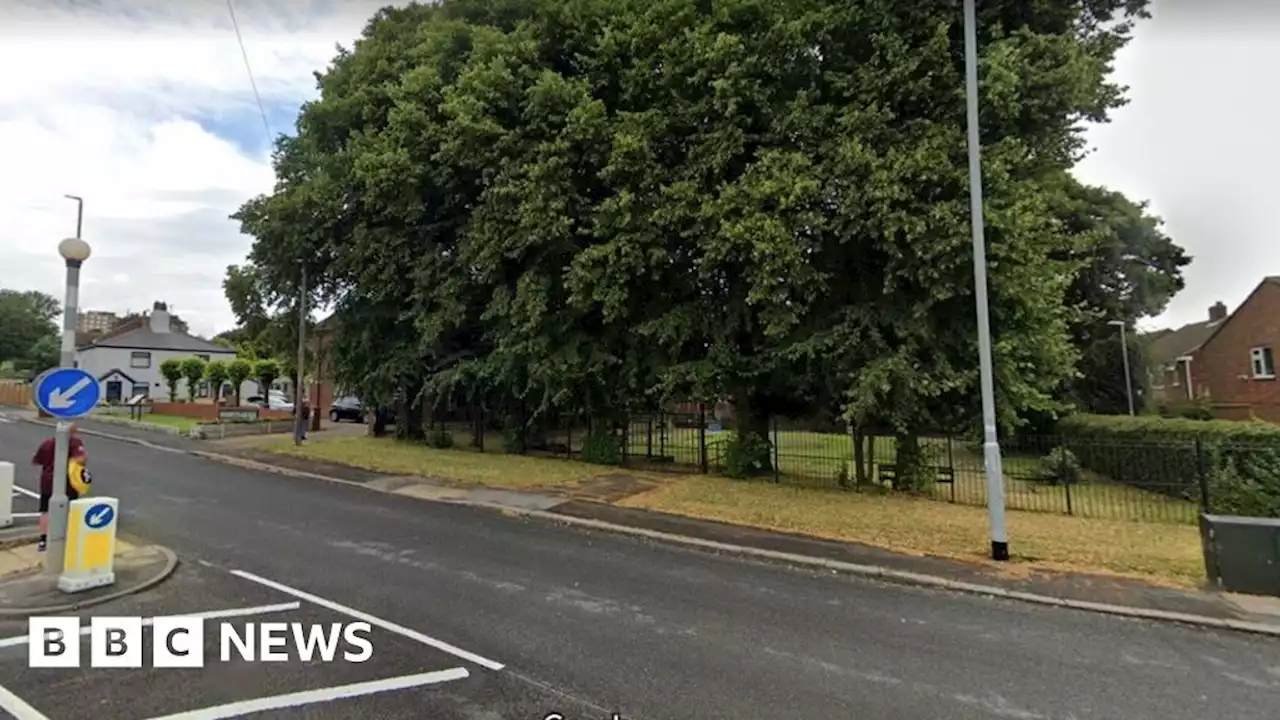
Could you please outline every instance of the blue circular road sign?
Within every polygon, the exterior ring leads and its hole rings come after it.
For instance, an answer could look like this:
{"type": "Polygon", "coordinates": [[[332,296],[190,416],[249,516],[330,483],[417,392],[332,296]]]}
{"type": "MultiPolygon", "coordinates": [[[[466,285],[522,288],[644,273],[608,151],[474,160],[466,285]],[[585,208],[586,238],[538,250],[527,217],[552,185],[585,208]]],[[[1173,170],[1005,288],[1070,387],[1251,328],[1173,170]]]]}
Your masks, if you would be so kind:
{"type": "Polygon", "coordinates": [[[48,372],[40,376],[35,383],[34,399],[37,406],[48,414],[64,419],[79,417],[89,413],[95,408],[101,398],[101,388],[96,378],[86,371],[76,368],[59,368],[48,372]]]}

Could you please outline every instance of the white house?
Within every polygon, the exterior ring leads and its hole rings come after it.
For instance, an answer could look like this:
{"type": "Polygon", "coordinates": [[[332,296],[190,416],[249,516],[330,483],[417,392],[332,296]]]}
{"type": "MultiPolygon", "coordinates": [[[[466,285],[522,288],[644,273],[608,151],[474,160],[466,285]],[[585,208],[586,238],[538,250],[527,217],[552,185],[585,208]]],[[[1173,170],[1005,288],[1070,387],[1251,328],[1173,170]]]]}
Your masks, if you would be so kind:
{"type": "MultiPolygon", "coordinates": [[[[168,310],[164,303],[156,302],[152,310],[139,326],[114,335],[108,335],[77,349],[77,366],[95,375],[101,385],[103,402],[122,401],[137,395],[147,395],[158,401],[168,400],[168,387],[160,371],[161,363],[171,358],[182,359],[197,356],[205,360],[233,360],[237,356],[235,351],[172,329],[168,310]]],[[[249,397],[257,393],[257,383],[250,379],[242,387],[242,397],[249,397]]],[[[178,398],[187,398],[186,380],[178,383],[178,398]]],[[[208,387],[198,387],[197,397],[208,397],[208,387]]]]}

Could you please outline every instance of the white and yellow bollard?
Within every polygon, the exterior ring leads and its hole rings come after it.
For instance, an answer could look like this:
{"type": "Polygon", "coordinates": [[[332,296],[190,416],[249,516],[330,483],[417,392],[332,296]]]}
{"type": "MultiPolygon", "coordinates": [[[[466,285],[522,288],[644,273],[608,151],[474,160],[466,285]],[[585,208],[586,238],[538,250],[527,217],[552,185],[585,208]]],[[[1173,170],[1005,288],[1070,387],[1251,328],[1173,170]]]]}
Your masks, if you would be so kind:
{"type": "Polygon", "coordinates": [[[79,499],[69,503],[66,543],[63,570],[58,579],[58,589],[68,593],[73,593],[113,584],[116,579],[113,572],[116,534],[118,523],[118,500],[114,498],[97,497],[79,499]]]}
{"type": "Polygon", "coordinates": [[[0,528],[6,528],[13,525],[13,491],[15,476],[15,467],[11,462],[0,461],[0,528]]]}

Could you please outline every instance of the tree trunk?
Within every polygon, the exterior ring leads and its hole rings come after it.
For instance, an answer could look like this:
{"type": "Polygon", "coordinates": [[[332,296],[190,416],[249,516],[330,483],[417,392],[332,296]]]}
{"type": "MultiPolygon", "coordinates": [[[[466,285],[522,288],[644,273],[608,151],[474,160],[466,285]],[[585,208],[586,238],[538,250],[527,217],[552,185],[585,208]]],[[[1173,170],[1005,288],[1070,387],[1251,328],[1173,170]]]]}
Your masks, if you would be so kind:
{"type": "Polygon", "coordinates": [[[865,457],[863,442],[863,434],[861,430],[852,424],[849,424],[849,431],[853,452],[853,462],[855,466],[855,486],[861,486],[865,485],[867,479],[865,457]]]}
{"type": "Polygon", "coordinates": [[[926,457],[915,432],[896,434],[896,468],[894,484],[894,490],[920,491],[928,488],[931,479],[926,466],[926,457]]]}
{"type": "Polygon", "coordinates": [[[769,422],[769,414],[756,401],[749,389],[744,388],[735,394],[735,414],[738,446],[749,451],[750,457],[743,459],[757,472],[762,474],[772,472],[773,468],[769,422]],[[749,440],[754,436],[755,440],[749,440]]]}

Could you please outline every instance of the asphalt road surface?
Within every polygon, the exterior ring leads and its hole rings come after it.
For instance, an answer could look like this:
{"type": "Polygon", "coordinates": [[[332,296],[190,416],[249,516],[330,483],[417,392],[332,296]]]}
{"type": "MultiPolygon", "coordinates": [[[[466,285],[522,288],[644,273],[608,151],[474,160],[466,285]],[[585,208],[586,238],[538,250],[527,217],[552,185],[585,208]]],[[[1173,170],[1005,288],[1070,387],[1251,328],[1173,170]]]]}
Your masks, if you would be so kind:
{"type": "MultiPolygon", "coordinates": [[[[121,532],[170,546],[187,562],[172,581],[111,608],[112,614],[152,616],[244,610],[236,622],[344,622],[372,618],[375,655],[365,664],[220,662],[213,650],[204,670],[28,669],[22,640],[0,640],[0,703],[7,693],[55,720],[94,716],[141,720],[223,705],[223,710],[180,716],[199,720],[253,710],[253,699],[289,696],[255,718],[431,718],[541,720],[556,712],[568,720],[664,720],[792,717],[873,720],[1274,719],[1280,710],[1280,644],[1273,640],[903,587],[722,557],[633,539],[516,519],[492,511],[423,502],[336,484],[244,470],[180,454],[87,437],[97,493],[121,498],[121,532]],[[425,678],[433,681],[387,690],[393,678],[425,678]],[[383,692],[357,693],[380,682],[383,692]]],[[[23,423],[0,424],[0,457],[19,465],[19,484],[32,489],[36,473],[25,463],[47,429],[23,423]]],[[[0,623],[0,637],[21,637],[23,630],[0,623]]]]}

